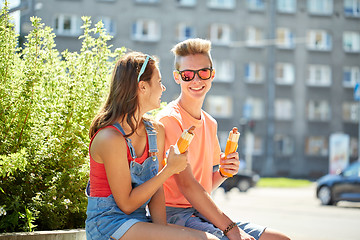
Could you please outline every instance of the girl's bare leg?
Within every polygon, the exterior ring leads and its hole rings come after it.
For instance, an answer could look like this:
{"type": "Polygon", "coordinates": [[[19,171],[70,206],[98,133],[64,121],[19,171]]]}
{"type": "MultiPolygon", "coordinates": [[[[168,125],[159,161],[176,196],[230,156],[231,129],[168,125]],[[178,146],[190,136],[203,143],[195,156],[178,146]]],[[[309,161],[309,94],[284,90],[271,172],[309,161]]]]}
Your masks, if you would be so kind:
{"type": "Polygon", "coordinates": [[[123,236],[120,240],[136,240],[140,239],[153,240],[162,240],[160,239],[169,240],[181,240],[185,239],[190,240],[219,240],[218,238],[211,234],[192,229],[184,227],[178,226],[174,227],[174,226],[155,224],[154,223],[138,222],[131,227],[123,236]]]}

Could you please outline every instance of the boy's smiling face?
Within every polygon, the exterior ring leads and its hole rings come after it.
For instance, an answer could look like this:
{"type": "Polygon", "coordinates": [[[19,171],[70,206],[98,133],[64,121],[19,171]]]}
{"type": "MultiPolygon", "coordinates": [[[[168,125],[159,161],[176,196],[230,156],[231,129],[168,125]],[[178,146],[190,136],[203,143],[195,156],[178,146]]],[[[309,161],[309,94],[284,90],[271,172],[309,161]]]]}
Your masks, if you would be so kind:
{"type": "MultiPolygon", "coordinates": [[[[180,84],[181,88],[181,92],[182,96],[188,99],[192,99],[194,100],[198,99],[203,101],[207,92],[210,90],[215,71],[213,70],[211,78],[207,80],[203,80],[199,78],[197,74],[195,76],[193,80],[189,81],[183,81],[179,73],[174,72],[174,78],[176,83],[180,84]]],[[[194,55],[189,55],[184,57],[180,57],[179,62],[179,71],[188,70],[197,70],[205,68],[210,68],[211,64],[209,59],[207,55],[201,54],[194,55]]]]}

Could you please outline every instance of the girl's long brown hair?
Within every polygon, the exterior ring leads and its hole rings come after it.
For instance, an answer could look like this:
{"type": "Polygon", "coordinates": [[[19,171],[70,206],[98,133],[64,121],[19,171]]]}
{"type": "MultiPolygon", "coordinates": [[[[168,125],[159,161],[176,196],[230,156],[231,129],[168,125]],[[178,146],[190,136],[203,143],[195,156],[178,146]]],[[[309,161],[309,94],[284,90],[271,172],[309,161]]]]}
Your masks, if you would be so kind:
{"type": "MultiPolygon", "coordinates": [[[[138,98],[138,80],[137,82],[138,75],[147,55],[139,52],[132,52],[126,54],[119,59],[114,68],[110,84],[110,90],[104,105],[103,105],[98,113],[93,120],[88,133],[91,139],[97,131],[102,128],[113,124],[120,119],[128,123],[132,131],[124,137],[131,136],[136,131],[137,125],[136,124],[141,116],[135,116],[137,108],[139,107],[138,98]]],[[[150,82],[152,75],[157,63],[153,59],[155,58],[150,58],[144,72],[140,77],[140,81],[150,82]]]]}

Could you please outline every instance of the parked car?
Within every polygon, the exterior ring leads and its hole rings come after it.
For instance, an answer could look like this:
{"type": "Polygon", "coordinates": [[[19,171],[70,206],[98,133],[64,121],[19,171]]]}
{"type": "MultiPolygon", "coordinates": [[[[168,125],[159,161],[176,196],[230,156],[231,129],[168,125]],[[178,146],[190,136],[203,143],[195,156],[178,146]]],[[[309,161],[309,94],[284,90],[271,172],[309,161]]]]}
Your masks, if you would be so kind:
{"type": "Polygon", "coordinates": [[[343,200],[347,201],[360,202],[360,162],[356,162],[351,164],[346,168],[339,174],[333,175],[326,175],[317,180],[316,196],[320,200],[322,205],[336,205],[336,203],[343,200]]]}
{"type": "Polygon", "coordinates": [[[245,192],[250,188],[256,186],[256,185],[260,178],[260,176],[256,173],[250,170],[242,169],[240,169],[238,173],[231,178],[226,179],[220,186],[224,189],[225,193],[229,191],[233,188],[237,188],[240,192],[245,192]]]}

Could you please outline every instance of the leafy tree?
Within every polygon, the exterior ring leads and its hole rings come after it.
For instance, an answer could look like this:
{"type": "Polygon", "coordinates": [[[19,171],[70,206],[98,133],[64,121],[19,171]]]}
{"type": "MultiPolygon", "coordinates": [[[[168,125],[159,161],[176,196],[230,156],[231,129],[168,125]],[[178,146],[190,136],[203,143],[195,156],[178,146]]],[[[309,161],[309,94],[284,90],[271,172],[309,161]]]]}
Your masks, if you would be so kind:
{"type": "Polygon", "coordinates": [[[88,131],[91,122],[103,100],[104,93],[107,89],[109,77],[115,61],[121,56],[125,49],[123,48],[112,51],[108,41],[112,38],[105,31],[100,21],[92,28],[90,17],[83,17],[83,23],[82,47],[79,53],[66,51],[60,53],[55,48],[55,35],[50,27],[44,26],[39,17],[30,18],[34,29],[27,35],[23,48],[18,47],[18,38],[9,19],[7,3],[0,15],[0,178],[0,232],[43,230],[75,228],[83,227],[86,216],[86,208],[87,200],[84,192],[88,176],[88,146],[89,142],[88,131]]]}

